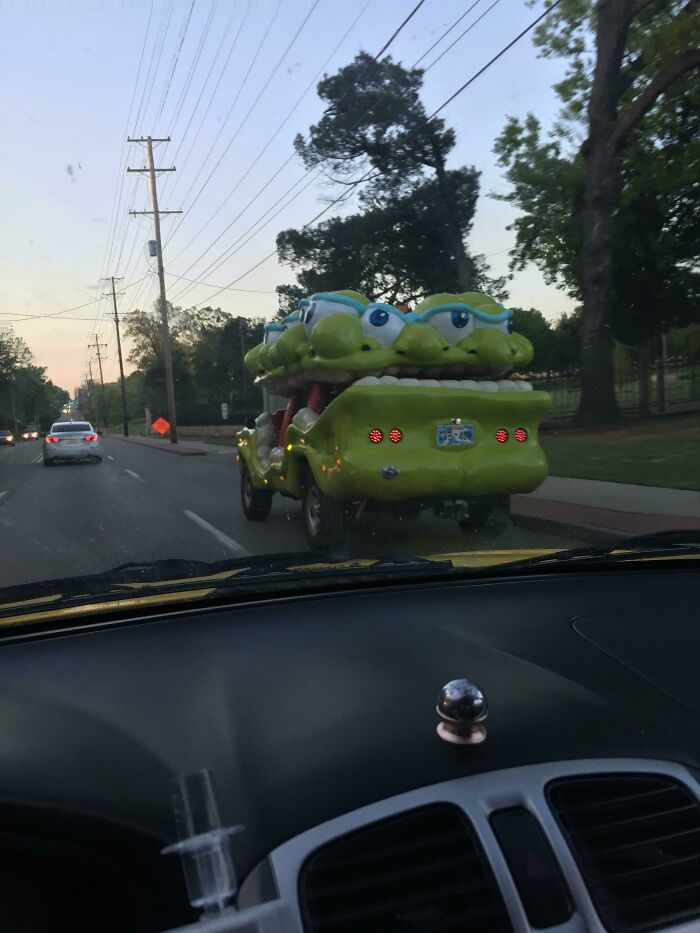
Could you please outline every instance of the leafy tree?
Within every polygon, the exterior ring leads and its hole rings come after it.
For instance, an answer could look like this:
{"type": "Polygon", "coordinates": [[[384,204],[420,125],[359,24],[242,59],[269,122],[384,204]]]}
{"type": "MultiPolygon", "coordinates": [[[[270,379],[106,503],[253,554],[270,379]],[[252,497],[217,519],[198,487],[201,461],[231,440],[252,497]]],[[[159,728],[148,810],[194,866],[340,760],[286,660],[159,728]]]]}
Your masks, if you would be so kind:
{"type": "MultiPolygon", "coordinates": [[[[345,218],[333,218],[313,228],[291,229],[278,234],[277,242],[279,259],[296,269],[299,286],[294,292],[304,294],[337,288],[354,288],[375,299],[411,303],[428,294],[444,291],[459,292],[461,288],[453,257],[435,238],[442,222],[436,180],[418,182],[408,194],[389,193],[380,205],[345,218]]],[[[473,290],[486,290],[495,295],[504,295],[504,280],[493,280],[487,277],[485,263],[478,257],[467,257],[473,290]]],[[[474,170],[465,171],[455,183],[459,200],[472,218],[478,194],[478,175],[474,170]]]]}
{"type": "Polygon", "coordinates": [[[298,134],[294,145],[308,168],[321,167],[335,183],[361,187],[360,201],[365,212],[343,220],[329,221],[316,230],[285,231],[277,241],[282,260],[302,267],[302,289],[318,270],[322,287],[362,287],[374,297],[409,298],[432,291],[477,289],[485,270],[466,250],[465,241],[472,224],[478,189],[478,173],[472,168],[447,169],[446,161],[455,144],[455,134],[440,118],[429,118],[420,99],[423,71],[405,68],[388,57],[378,61],[364,51],[335,75],[325,76],[318,86],[318,94],[327,105],[322,119],[310,128],[307,139],[298,134]],[[437,269],[432,277],[429,268],[432,263],[437,269]]]}
{"type": "MultiPolygon", "coordinates": [[[[684,293],[680,306],[691,304],[698,287],[692,286],[687,251],[693,252],[689,219],[697,209],[697,197],[692,195],[692,178],[697,176],[697,152],[688,160],[684,139],[690,136],[699,101],[697,78],[678,80],[700,66],[700,51],[692,47],[699,28],[693,0],[563,0],[537,30],[536,41],[544,55],[567,58],[570,70],[556,89],[564,105],[560,119],[549,139],[542,141],[539,122],[530,114],[523,122],[510,119],[495,148],[515,189],[507,197],[525,213],[516,223],[517,239],[514,262],[516,268],[532,259],[550,280],[557,280],[583,301],[582,344],[582,394],[577,419],[586,422],[606,421],[618,415],[614,392],[613,339],[616,319],[620,328],[627,312],[627,340],[634,321],[635,340],[643,339],[643,326],[648,327],[650,285],[684,293]],[[684,218],[681,247],[673,238],[679,236],[678,218],[684,218]],[[595,52],[590,54],[586,43],[595,36],[595,52]],[[637,296],[631,290],[635,281],[639,286],[637,296]]],[[[654,307],[668,306],[668,291],[654,307]]]]}
{"type": "Polygon", "coordinates": [[[534,357],[527,369],[533,372],[548,372],[557,368],[557,350],[555,333],[547,320],[540,311],[534,308],[527,309],[513,308],[513,320],[514,330],[526,337],[530,340],[534,348],[534,357]]]}

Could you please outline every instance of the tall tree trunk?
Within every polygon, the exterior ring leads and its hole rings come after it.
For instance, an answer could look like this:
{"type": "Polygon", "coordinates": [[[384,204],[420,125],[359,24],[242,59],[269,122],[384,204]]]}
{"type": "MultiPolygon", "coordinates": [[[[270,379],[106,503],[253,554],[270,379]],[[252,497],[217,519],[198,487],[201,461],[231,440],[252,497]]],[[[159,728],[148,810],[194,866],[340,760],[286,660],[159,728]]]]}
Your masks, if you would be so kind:
{"type": "Polygon", "coordinates": [[[652,352],[651,342],[647,341],[639,347],[639,385],[638,414],[645,417],[651,413],[651,374],[652,352]]]}
{"type": "Polygon", "coordinates": [[[456,278],[461,291],[470,291],[474,289],[473,266],[467,256],[461,232],[461,226],[454,210],[455,199],[450,181],[446,171],[444,157],[434,133],[432,127],[428,127],[434,158],[434,164],[444,215],[444,239],[445,247],[454,258],[456,278]]]}
{"type": "Polygon", "coordinates": [[[615,222],[622,182],[619,147],[616,136],[620,90],[620,72],[633,6],[632,0],[598,0],[596,33],[597,57],[588,109],[589,134],[583,148],[584,161],[585,193],[581,219],[583,225],[582,274],[583,317],[581,339],[581,396],[576,418],[579,423],[594,424],[618,420],[620,416],[614,389],[613,339],[610,321],[610,307],[613,291],[612,252],[615,222]]]}

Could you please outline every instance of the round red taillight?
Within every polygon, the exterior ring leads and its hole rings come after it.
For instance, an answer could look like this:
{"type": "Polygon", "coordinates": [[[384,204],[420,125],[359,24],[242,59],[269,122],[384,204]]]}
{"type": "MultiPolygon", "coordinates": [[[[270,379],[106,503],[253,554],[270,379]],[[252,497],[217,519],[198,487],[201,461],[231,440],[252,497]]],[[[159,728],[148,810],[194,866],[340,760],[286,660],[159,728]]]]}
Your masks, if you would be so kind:
{"type": "Polygon", "coordinates": [[[391,442],[395,443],[399,443],[403,438],[403,434],[401,430],[397,428],[392,428],[389,433],[389,438],[391,442]]]}
{"type": "Polygon", "coordinates": [[[369,438],[371,442],[375,444],[379,444],[383,439],[383,433],[380,429],[376,428],[369,431],[369,438]]]}
{"type": "Polygon", "coordinates": [[[508,431],[504,428],[499,428],[495,434],[496,440],[500,443],[505,443],[508,439],[509,435],[508,431]]]}
{"type": "Polygon", "coordinates": [[[514,437],[516,441],[521,442],[521,443],[526,441],[528,437],[528,433],[526,429],[520,427],[515,429],[514,433],[514,437]]]}

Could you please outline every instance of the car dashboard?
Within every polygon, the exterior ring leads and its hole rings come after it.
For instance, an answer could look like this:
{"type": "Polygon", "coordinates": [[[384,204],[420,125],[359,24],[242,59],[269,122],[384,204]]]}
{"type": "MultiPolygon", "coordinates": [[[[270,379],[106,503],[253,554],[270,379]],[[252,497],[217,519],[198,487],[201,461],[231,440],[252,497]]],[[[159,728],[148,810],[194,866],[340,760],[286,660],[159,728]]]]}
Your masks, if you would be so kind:
{"type": "Polygon", "coordinates": [[[12,931],[159,930],[337,933],[350,931],[551,930],[685,930],[700,929],[700,679],[697,675],[699,574],[650,562],[646,570],[621,568],[442,582],[408,582],[242,599],[239,603],[169,609],[55,631],[8,630],[0,644],[0,718],[4,740],[0,769],[1,852],[0,926],[12,931]],[[235,908],[204,920],[189,904],[179,858],[160,854],[177,839],[170,790],[175,775],[211,769],[223,824],[244,827],[230,841],[241,888],[235,908]],[[489,712],[480,722],[480,742],[445,742],[435,704],[443,686],[459,677],[479,686],[489,712]]]}

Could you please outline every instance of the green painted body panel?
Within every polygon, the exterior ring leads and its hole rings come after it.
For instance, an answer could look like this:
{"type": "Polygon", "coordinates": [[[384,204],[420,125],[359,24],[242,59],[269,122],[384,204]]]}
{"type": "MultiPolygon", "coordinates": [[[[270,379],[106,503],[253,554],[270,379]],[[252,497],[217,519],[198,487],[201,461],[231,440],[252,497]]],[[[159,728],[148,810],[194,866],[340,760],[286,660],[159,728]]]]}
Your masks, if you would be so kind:
{"type": "Polygon", "coordinates": [[[256,486],[263,488],[265,479],[270,488],[299,497],[302,465],[308,463],[320,488],[333,498],[390,501],[432,497],[499,496],[532,491],[540,485],[547,473],[546,458],[538,442],[538,424],[551,405],[550,395],[542,392],[490,392],[391,386],[352,386],[331,402],[312,427],[303,432],[295,425],[289,426],[283,462],[264,467],[256,460],[255,431],[242,431],[240,436],[247,442],[239,449],[256,486]],[[474,428],[474,444],[461,447],[438,447],[437,439],[438,425],[450,423],[455,417],[474,428]],[[380,444],[371,443],[368,431],[378,427],[385,437],[380,444]],[[528,440],[519,444],[512,434],[520,426],[528,431],[528,440]],[[397,426],[404,434],[399,444],[389,441],[389,431],[397,426]],[[506,444],[496,441],[497,429],[504,428],[510,433],[506,444]],[[398,476],[383,478],[381,470],[386,466],[398,468],[398,476]]]}

